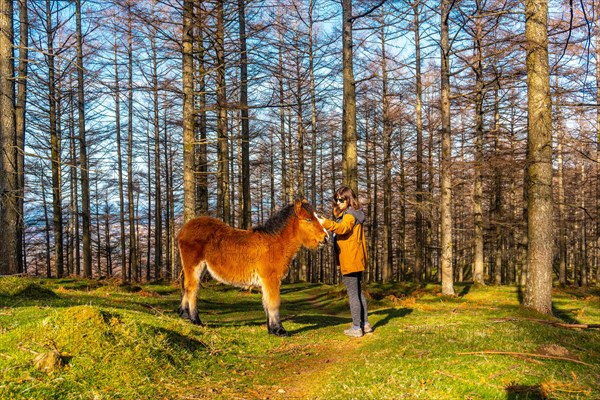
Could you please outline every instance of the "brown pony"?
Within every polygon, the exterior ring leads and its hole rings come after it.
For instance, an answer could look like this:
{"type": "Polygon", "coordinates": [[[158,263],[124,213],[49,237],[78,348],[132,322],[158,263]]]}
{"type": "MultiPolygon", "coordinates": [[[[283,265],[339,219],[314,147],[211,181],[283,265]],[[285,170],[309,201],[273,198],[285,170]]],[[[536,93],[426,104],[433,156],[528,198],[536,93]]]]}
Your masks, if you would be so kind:
{"type": "Polygon", "coordinates": [[[268,220],[264,225],[246,230],[235,229],[214,218],[200,217],[189,221],[181,229],[178,240],[183,276],[181,305],[179,309],[180,316],[198,325],[202,324],[198,315],[196,300],[200,277],[206,268],[217,281],[238,286],[256,286],[262,288],[262,301],[267,318],[268,332],[282,337],[287,334],[281,323],[279,313],[281,280],[287,273],[289,264],[302,245],[313,249],[328,239],[328,234],[318,220],[312,208],[306,201],[296,200],[294,204],[286,206],[268,220]]]}

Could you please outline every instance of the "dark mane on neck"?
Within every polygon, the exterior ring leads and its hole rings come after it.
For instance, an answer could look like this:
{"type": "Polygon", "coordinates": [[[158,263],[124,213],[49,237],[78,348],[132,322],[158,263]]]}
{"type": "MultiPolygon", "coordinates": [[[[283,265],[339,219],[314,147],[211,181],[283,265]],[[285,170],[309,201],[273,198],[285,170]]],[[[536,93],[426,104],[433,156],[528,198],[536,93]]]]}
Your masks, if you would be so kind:
{"type": "MultiPolygon", "coordinates": [[[[285,227],[288,223],[289,219],[295,215],[293,203],[285,206],[277,212],[270,217],[264,224],[258,226],[252,227],[252,231],[257,232],[273,235],[279,234],[285,227]]],[[[312,214],[312,209],[307,203],[303,203],[302,206],[306,211],[312,214]]]]}
{"type": "Polygon", "coordinates": [[[280,233],[287,224],[289,219],[294,215],[294,205],[287,205],[274,214],[263,224],[252,228],[253,231],[267,234],[274,235],[280,233]]]}

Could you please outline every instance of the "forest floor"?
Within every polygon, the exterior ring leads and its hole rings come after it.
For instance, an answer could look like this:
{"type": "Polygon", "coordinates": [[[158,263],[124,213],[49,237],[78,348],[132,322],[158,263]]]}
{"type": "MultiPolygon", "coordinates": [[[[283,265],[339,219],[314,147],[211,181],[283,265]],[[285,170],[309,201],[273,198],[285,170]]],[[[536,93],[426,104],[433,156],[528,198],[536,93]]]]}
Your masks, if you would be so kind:
{"type": "Polygon", "coordinates": [[[118,280],[46,279],[0,277],[0,399],[429,399],[600,399],[600,330],[592,324],[600,324],[600,289],[555,289],[553,295],[554,317],[542,316],[520,307],[520,290],[513,286],[474,287],[469,284],[456,284],[457,297],[441,297],[439,285],[392,284],[366,286],[370,321],[376,332],[357,339],[342,335],[351,322],[344,288],[319,284],[282,285],[282,320],[290,336],[282,338],[267,335],[259,292],[238,289],[211,282],[203,284],[199,296],[200,317],[207,326],[198,327],[178,318],[179,287],[176,283],[126,284],[118,280]]]}

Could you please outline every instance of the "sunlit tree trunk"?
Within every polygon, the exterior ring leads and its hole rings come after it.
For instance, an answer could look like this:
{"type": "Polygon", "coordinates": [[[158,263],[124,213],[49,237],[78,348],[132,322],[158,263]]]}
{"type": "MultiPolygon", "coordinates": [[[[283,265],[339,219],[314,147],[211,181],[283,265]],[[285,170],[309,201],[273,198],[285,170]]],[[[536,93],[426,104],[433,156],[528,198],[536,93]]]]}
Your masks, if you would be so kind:
{"type": "Polygon", "coordinates": [[[313,13],[316,0],[309,0],[309,16],[308,14],[309,23],[308,41],[309,73],[310,98],[311,104],[311,121],[310,125],[311,143],[311,161],[310,168],[311,174],[310,179],[311,195],[310,200],[312,205],[316,207],[317,179],[317,110],[317,106],[314,58],[315,60],[314,47],[314,20],[313,13]]]}
{"type": "MultiPolygon", "coordinates": [[[[496,274],[495,283],[500,284],[498,277],[499,273],[502,271],[504,251],[504,245],[506,240],[506,236],[502,227],[501,222],[503,214],[503,208],[504,200],[502,182],[502,169],[500,165],[494,165],[493,169],[494,177],[494,193],[493,200],[492,217],[495,221],[494,234],[494,262],[496,274]]],[[[496,75],[496,83],[494,93],[494,154],[500,155],[500,129],[499,90],[498,75],[496,75]]],[[[510,275],[509,269],[507,267],[507,276],[510,275]]],[[[508,278],[506,282],[512,282],[508,278]]]]}
{"type": "Polygon", "coordinates": [[[227,129],[227,104],[226,91],[225,68],[225,54],[224,43],[225,37],[224,4],[224,0],[217,0],[216,5],[216,38],[215,42],[216,54],[216,85],[217,107],[217,132],[218,140],[217,153],[218,159],[217,174],[218,188],[217,186],[218,208],[218,212],[225,223],[230,224],[231,220],[230,176],[229,171],[229,139],[227,129]]]}
{"type": "Polygon", "coordinates": [[[548,9],[547,0],[527,0],[525,5],[526,19],[527,78],[528,94],[528,157],[527,162],[528,172],[528,236],[527,259],[528,277],[524,300],[524,305],[541,313],[552,314],[552,267],[553,245],[552,158],[552,123],[548,57],[548,35],[547,31],[548,9]]]}
{"type": "Polygon", "coordinates": [[[353,189],[356,194],[358,192],[357,140],[356,123],[356,105],[355,84],[353,68],[353,40],[352,29],[353,25],[352,6],[352,0],[342,0],[342,18],[343,22],[342,35],[343,81],[343,105],[342,128],[342,162],[343,184],[353,189]]]}
{"type": "Polygon", "coordinates": [[[203,8],[203,4],[196,2],[196,4],[192,4],[192,12],[190,24],[192,30],[186,40],[190,40],[193,54],[191,63],[192,77],[192,82],[187,83],[192,89],[190,95],[196,94],[192,102],[190,119],[195,115],[196,121],[193,127],[197,143],[194,147],[194,151],[196,163],[193,169],[196,187],[195,192],[196,214],[201,215],[207,215],[209,204],[208,173],[208,159],[207,120],[206,77],[207,73],[205,65],[204,30],[205,12],[203,8]],[[197,108],[193,105],[198,104],[197,108]]]}
{"type": "Polygon", "coordinates": [[[182,71],[183,97],[183,172],[184,209],[183,214],[184,223],[195,217],[196,199],[195,174],[195,152],[194,144],[195,138],[194,121],[194,105],[192,37],[193,21],[193,8],[194,2],[191,0],[185,0],[183,6],[182,71]]]}
{"type": "Polygon", "coordinates": [[[453,278],[452,251],[452,193],[451,170],[452,159],[451,150],[450,94],[450,76],[449,55],[450,51],[449,36],[449,20],[450,4],[449,0],[441,0],[441,121],[442,125],[441,134],[442,153],[441,158],[441,217],[441,228],[441,269],[442,295],[454,295],[453,278]]]}
{"type": "Polygon", "coordinates": [[[278,28],[278,79],[279,101],[279,122],[280,138],[281,160],[281,202],[284,204],[289,201],[288,196],[288,185],[290,185],[287,178],[288,172],[287,148],[286,145],[287,138],[285,126],[285,116],[286,104],[284,82],[285,78],[284,71],[285,71],[283,57],[284,49],[281,14],[283,9],[279,6],[277,10],[278,28]]]}
{"type": "MultiPolygon", "coordinates": [[[[596,188],[596,227],[596,282],[600,284],[600,19],[596,18],[596,102],[598,106],[596,108],[596,188]]],[[[600,11],[600,2],[596,2],[596,16],[600,11]]]]}
{"type": "Polygon", "coordinates": [[[391,138],[392,130],[390,114],[390,107],[388,93],[388,75],[386,59],[385,34],[385,12],[382,6],[380,34],[381,56],[382,89],[383,133],[383,197],[383,249],[382,278],[383,282],[389,282],[392,278],[393,257],[392,240],[392,210],[391,205],[392,201],[391,174],[391,156],[391,138]]]}
{"type": "Polygon", "coordinates": [[[483,184],[482,179],[483,157],[483,138],[484,134],[483,117],[483,92],[484,88],[483,75],[482,32],[483,29],[482,24],[481,5],[479,0],[477,0],[476,5],[477,9],[475,19],[474,47],[475,55],[473,70],[475,77],[475,161],[473,199],[474,229],[474,246],[473,277],[474,283],[478,285],[484,285],[484,239],[483,232],[484,228],[483,223],[483,184]]]}
{"type": "MultiPolygon", "coordinates": [[[[555,110],[557,137],[557,179],[558,201],[558,227],[559,235],[558,239],[559,273],[559,284],[564,287],[567,282],[566,276],[567,240],[565,214],[565,199],[564,176],[563,147],[563,132],[562,115],[559,105],[555,110]]],[[[560,103],[558,79],[558,74],[556,80],[556,91],[557,95],[556,102],[560,103]]]]}
{"type": "Polygon", "coordinates": [[[415,90],[416,94],[415,113],[416,155],[416,204],[415,227],[415,252],[414,275],[420,277],[424,264],[425,245],[424,238],[424,223],[423,212],[424,208],[423,185],[423,143],[422,94],[421,60],[420,27],[420,0],[416,0],[412,5],[413,13],[413,23],[415,46],[415,90]]]}

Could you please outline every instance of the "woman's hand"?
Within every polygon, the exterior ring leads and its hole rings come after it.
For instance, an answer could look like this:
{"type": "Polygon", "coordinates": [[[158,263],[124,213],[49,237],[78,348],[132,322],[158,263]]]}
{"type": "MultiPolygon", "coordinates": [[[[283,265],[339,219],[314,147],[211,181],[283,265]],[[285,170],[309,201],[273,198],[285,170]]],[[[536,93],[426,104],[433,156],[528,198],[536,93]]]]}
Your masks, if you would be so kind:
{"type": "Polygon", "coordinates": [[[315,214],[316,217],[322,226],[324,223],[324,222],[326,219],[321,216],[320,216],[317,214],[315,214]]]}

